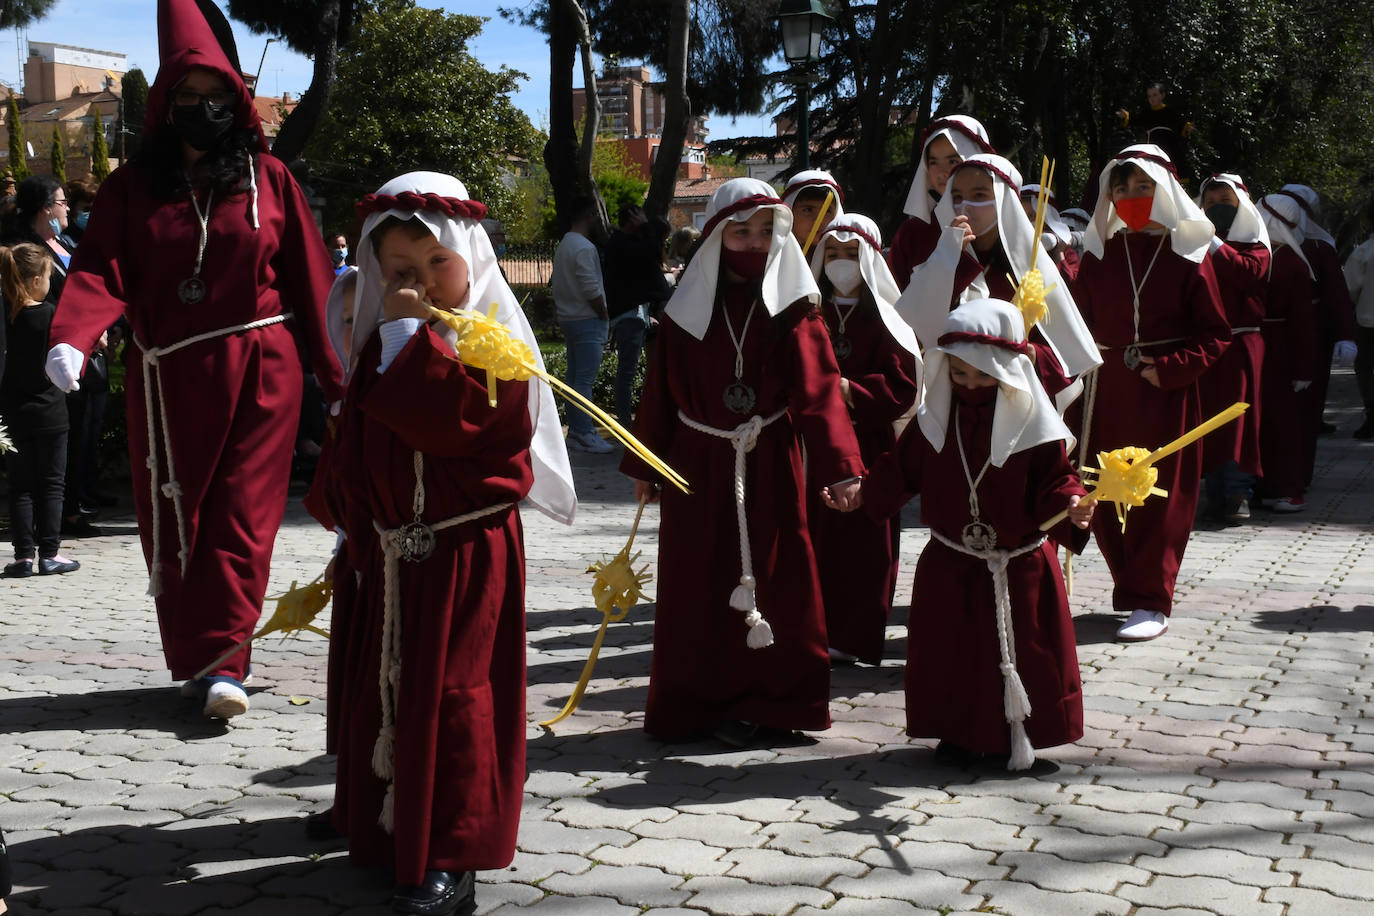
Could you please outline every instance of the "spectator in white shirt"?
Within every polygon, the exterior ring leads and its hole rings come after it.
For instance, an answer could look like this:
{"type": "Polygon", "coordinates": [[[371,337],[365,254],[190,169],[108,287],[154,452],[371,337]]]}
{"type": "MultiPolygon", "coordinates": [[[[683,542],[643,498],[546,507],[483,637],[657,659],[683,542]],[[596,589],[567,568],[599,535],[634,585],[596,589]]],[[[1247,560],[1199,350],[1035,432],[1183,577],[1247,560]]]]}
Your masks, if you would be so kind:
{"type": "MultiPolygon", "coordinates": [[[[570,227],[555,252],[552,279],[552,287],[558,321],[567,347],[567,384],[589,399],[599,370],[608,334],[608,318],[599,253],[595,244],[588,237],[597,215],[596,202],[587,196],[573,199],[569,211],[570,227]]],[[[610,452],[615,448],[599,434],[592,419],[580,410],[568,410],[568,447],[596,453],[610,452]]]]}

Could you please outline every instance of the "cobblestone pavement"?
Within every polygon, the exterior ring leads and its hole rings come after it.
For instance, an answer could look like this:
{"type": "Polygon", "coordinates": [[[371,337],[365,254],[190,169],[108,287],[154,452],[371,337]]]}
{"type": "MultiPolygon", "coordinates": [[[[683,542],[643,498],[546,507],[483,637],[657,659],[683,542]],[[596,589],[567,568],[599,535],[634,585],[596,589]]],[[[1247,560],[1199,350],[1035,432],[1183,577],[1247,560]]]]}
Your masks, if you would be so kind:
{"type": "MultiPolygon", "coordinates": [[[[477,897],[481,913],[935,914],[944,913],[1290,916],[1374,913],[1374,723],[1368,716],[1374,671],[1374,445],[1348,438],[1358,419],[1349,371],[1335,379],[1339,434],[1321,440],[1317,484],[1302,516],[1256,514],[1249,524],[1195,533],[1183,571],[1171,630],[1155,643],[1115,644],[1104,565],[1095,551],[1077,564],[1074,606],[1086,698],[1087,735],[1076,745],[1050,750],[1030,775],[946,768],[933,762],[931,743],[904,738],[901,681],[912,568],[926,535],[910,512],[903,536],[904,575],[883,666],[838,669],[833,676],[833,727],[808,746],[727,753],[712,744],[665,745],[646,738],[640,727],[650,658],[651,607],[612,627],[582,709],[550,732],[536,724],[561,705],[580,671],[600,619],[590,604],[586,563],[620,548],[632,516],[628,485],[614,473],[614,456],[574,456],[583,512],[571,531],[528,511],[529,771],[519,853],[509,869],[482,874],[477,897]]],[[[67,577],[0,582],[0,815],[15,862],[15,913],[327,916],[384,912],[390,888],[382,872],[351,869],[339,847],[307,842],[300,818],[330,803],[333,762],[323,754],[325,643],[316,637],[266,644],[257,652],[252,711],[227,727],[210,723],[169,684],[131,518],[109,520],[112,535],[63,545],[84,567],[67,577]]],[[[278,539],[272,591],[320,571],[332,542],[295,505],[278,539]]],[[[639,543],[653,556],[652,512],[639,543]]]]}

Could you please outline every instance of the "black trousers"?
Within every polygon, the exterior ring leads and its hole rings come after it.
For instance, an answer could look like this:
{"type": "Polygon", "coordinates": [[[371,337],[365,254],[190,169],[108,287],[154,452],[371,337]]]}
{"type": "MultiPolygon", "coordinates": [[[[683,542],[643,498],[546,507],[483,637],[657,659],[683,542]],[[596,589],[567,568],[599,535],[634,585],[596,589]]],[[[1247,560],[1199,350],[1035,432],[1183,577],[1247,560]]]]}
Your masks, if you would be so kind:
{"type": "Polygon", "coordinates": [[[1367,420],[1374,420],[1374,328],[1357,326],[1357,354],[1354,364],[1354,371],[1365,410],[1367,420]]]}
{"type": "Polygon", "coordinates": [[[59,549],[66,467],[68,433],[66,429],[31,432],[15,429],[10,432],[17,451],[8,454],[9,496],[12,541],[16,560],[33,559],[36,546],[39,557],[50,558],[57,555],[59,549]]]}

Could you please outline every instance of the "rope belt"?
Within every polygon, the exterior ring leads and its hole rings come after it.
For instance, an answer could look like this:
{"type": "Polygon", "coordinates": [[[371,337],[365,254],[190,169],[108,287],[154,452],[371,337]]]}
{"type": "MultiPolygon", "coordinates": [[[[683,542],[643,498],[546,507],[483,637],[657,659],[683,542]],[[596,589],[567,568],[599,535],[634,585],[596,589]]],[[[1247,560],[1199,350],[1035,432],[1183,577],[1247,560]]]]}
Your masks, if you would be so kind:
{"type": "Polygon", "coordinates": [[[932,528],[931,535],[935,540],[956,551],[985,561],[993,579],[1000,657],[999,667],[1004,681],[1004,715],[1009,725],[1011,753],[1007,765],[1007,770],[1026,770],[1033,764],[1035,759],[1034,751],[1025,732],[1024,721],[1031,713],[1030,702],[1016,667],[1016,658],[1007,569],[1011,560],[1038,550],[1047,540],[1043,534],[1035,541],[1013,550],[997,549],[978,551],[951,540],[932,528]]]}
{"type": "Polygon", "coordinates": [[[172,501],[177,523],[181,575],[185,575],[189,558],[189,548],[182,497],[182,489],[176,477],[171,438],[163,388],[160,382],[160,360],[188,346],[205,341],[280,324],[292,317],[291,312],[202,333],[162,347],[149,347],[135,335],[131,337],[141,351],[144,376],[144,395],[148,432],[148,456],[145,464],[150,469],[153,553],[150,568],[149,595],[156,597],[162,592],[161,567],[161,515],[159,495],[172,501]],[[159,485],[160,474],[156,427],[160,418],[167,468],[168,482],[159,485]],[[157,414],[154,414],[154,388],[156,388],[157,414]]]}
{"type": "Polygon", "coordinates": [[[1240,327],[1232,328],[1232,335],[1247,333],[1253,333],[1261,331],[1261,326],[1247,326],[1245,327],[1240,327]]]}
{"type": "Polygon", "coordinates": [[[389,834],[394,829],[394,772],[395,717],[399,693],[401,669],[401,619],[399,611],[399,561],[421,562],[431,555],[435,546],[435,533],[500,513],[514,506],[514,502],[501,503],[431,524],[421,521],[425,500],[423,477],[423,453],[414,451],[415,482],[413,505],[415,516],[413,521],[394,529],[383,529],[378,521],[373,522],[384,557],[384,611],[379,679],[382,719],[372,758],[373,773],[388,783],[378,822],[389,834]]]}
{"type": "Polygon", "coordinates": [[[755,415],[732,430],[723,430],[698,422],[680,411],[678,415],[681,421],[690,428],[709,435],[729,440],[734,448],[734,490],[740,547],[741,571],[740,584],[731,592],[730,607],[745,612],[745,621],[749,629],[746,642],[749,648],[763,648],[772,645],[774,641],[771,627],[757,608],[755,595],[757,584],[753,572],[745,502],[745,461],[747,454],[755,448],[762,429],[784,416],[788,412],[785,408],[767,417],[755,415]]]}

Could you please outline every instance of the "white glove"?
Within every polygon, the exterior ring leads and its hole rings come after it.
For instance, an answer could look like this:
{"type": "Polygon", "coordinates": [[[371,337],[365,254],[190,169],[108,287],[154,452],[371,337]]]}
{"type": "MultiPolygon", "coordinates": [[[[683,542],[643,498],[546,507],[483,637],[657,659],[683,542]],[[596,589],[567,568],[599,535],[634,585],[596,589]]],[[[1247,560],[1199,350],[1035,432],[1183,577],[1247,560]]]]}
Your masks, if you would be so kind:
{"type": "Polygon", "coordinates": [[[1311,387],[1313,381],[1307,380],[1296,380],[1292,382],[1292,390],[1296,393],[1304,391],[1311,387]]]}
{"type": "Polygon", "coordinates": [[[49,350],[45,366],[46,375],[53,384],[64,392],[71,392],[79,389],[78,379],[86,358],[80,351],[68,344],[62,342],[49,350]]]}
{"type": "Polygon", "coordinates": [[[1334,350],[1334,357],[1337,364],[1341,366],[1348,366],[1353,364],[1357,354],[1358,348],[1354,341],[1348,340],[1343,340],[1336,343],[1334,350]]]}

